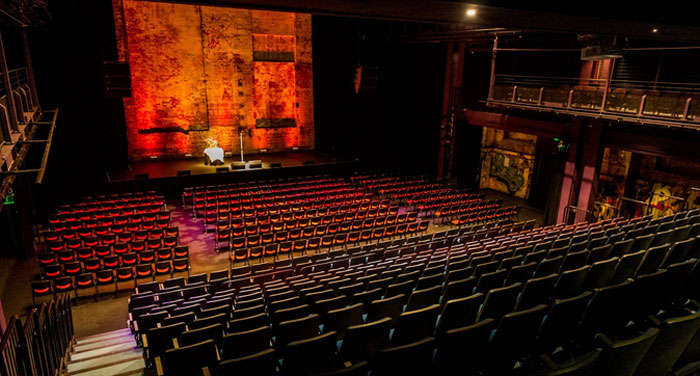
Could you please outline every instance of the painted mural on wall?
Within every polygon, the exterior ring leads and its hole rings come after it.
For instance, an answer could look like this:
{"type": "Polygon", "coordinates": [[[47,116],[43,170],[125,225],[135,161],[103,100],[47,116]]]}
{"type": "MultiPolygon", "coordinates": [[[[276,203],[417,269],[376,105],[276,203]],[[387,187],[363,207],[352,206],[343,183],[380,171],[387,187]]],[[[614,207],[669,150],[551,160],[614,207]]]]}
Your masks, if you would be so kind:
{"type": "Polygon", "coordinates": [[[514,132],[507,132],[500,130],[488,128],[484,128],[482,136],[481,166],[480,187],[494,190],[522,198],[529,198],[531,186],[531,177],[534,166],[534,155],[537,137],[532,135],[514,132]]]}
{"type": "Polygon", "coordinates": [[[619,149],[606,147],[603,152],[597,189],[596,196],[593,207],[593,213],[594,217],[600,220],[612,218],[616,217],[621,203],[621,198],[624,197],[626,180],[629,170],[632,152],[619,149]]]}
{"type": "Polygon", "coordinates": [[[273,151],[297,147],[309,149],[314,146],[311,23],[311,16],[303,14],[162,3],[138,0],[113,0],[120,59],[129,63],[132,83],[132,97],[124,99],[130,159],[153,157],[180,157],[186,154],[200,155],[205,147],[207,138],[215,138],[223,149],[235,153],[239,151],[239,127],[244,127],[244,145],[247,153],[263,148],[273,151]]]}

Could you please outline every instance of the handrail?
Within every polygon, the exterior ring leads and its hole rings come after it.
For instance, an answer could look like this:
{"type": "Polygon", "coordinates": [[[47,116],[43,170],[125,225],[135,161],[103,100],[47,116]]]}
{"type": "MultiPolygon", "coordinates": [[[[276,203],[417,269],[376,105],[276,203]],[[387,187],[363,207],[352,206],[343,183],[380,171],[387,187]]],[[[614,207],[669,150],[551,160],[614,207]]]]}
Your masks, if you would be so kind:
{"type": "Polygon", "coordinates": [[[32,376],[46,376],[60,374],[65,365],[68,354],[72,347],[74,333],[73,328],[71,302],[70,297],[66,294],[58,297],[47,303],[43,303],[40,307],[31,309],[27,314],[21,316],[17,315],[12,316],[7,329],[0,340],[0,375],[17,376],[23,375],[32,376]]]}

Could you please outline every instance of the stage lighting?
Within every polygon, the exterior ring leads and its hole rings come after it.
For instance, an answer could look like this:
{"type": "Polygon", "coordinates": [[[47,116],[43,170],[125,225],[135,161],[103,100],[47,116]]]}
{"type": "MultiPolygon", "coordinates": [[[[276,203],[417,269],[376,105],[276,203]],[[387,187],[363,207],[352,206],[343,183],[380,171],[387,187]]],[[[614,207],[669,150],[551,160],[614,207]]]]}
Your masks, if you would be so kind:
{"type": "Polygon", "coordinates": [[[466,16],[469,17],[475,17],[477,13],[477,10],[474,8],[470,8],[466,10],[466,16]]]}
{"type": "Polygon", "coordinates": [[[652,33],[658,33],[659,31],[659,29],[657,28],[652,28],[652,33]]]}

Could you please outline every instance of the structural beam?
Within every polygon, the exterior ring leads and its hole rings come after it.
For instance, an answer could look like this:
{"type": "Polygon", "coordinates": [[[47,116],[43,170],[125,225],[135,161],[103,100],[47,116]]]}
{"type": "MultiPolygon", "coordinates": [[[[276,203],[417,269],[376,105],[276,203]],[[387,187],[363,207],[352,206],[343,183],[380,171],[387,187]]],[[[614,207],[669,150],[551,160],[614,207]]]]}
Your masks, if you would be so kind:
{"type": "Polygon", "coordinates": [[[0,33],[0,73],[3,81],[5,93],[11,131],[18,132],[18,119],[11,81],[10,78],[5,52],[2,33],[0,33]]]}
{"type": "Polygon", "coordinates": [[[700,40],[700,27],[694,26],[660,24],[636,20],[631,17],[607,18],[593,17],[572,12],[568,14],[514,9],[465,3],[433,0],[406,0],[399,2],[392,0],[365,0],[361,1],[339,0],[312,1],[304,0],[153,0],[160,2],[218,6],[298,12],[326,15],[441,24],[471,24],[486,27],[499,27],[546,31],[591,33],[607,35],[622,35],[630,37],[641,37],[645,39],[670,40],[700,40]],[[472,18],[467,18],[465,13],[468,8],[477,8],[477,14],[472,18]],[[652,33],[652,27],[663,32],[652,33]]]}

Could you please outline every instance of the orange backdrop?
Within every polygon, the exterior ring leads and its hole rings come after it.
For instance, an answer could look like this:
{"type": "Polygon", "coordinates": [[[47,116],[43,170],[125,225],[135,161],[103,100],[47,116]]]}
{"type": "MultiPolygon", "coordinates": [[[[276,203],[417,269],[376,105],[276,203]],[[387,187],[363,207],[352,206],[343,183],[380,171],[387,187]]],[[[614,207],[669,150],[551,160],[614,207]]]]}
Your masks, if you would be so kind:
{"type": "Polygon", "coordinates": [[[236,154],[239,150],[238,126],[246,127],[243,143],[247,153],[263,148],[273,151],[298,147],[309,150],[314,144],[311,26],[311,16],[303,14],[162,3],[137,0],[112,0],[121,61],[129,62],[132,79],[132,96],[124,99],[130,159],[153,157],[181,157],[186,154],[201,155],[208,137],[216,139],[221,147],[236,154]]]}

